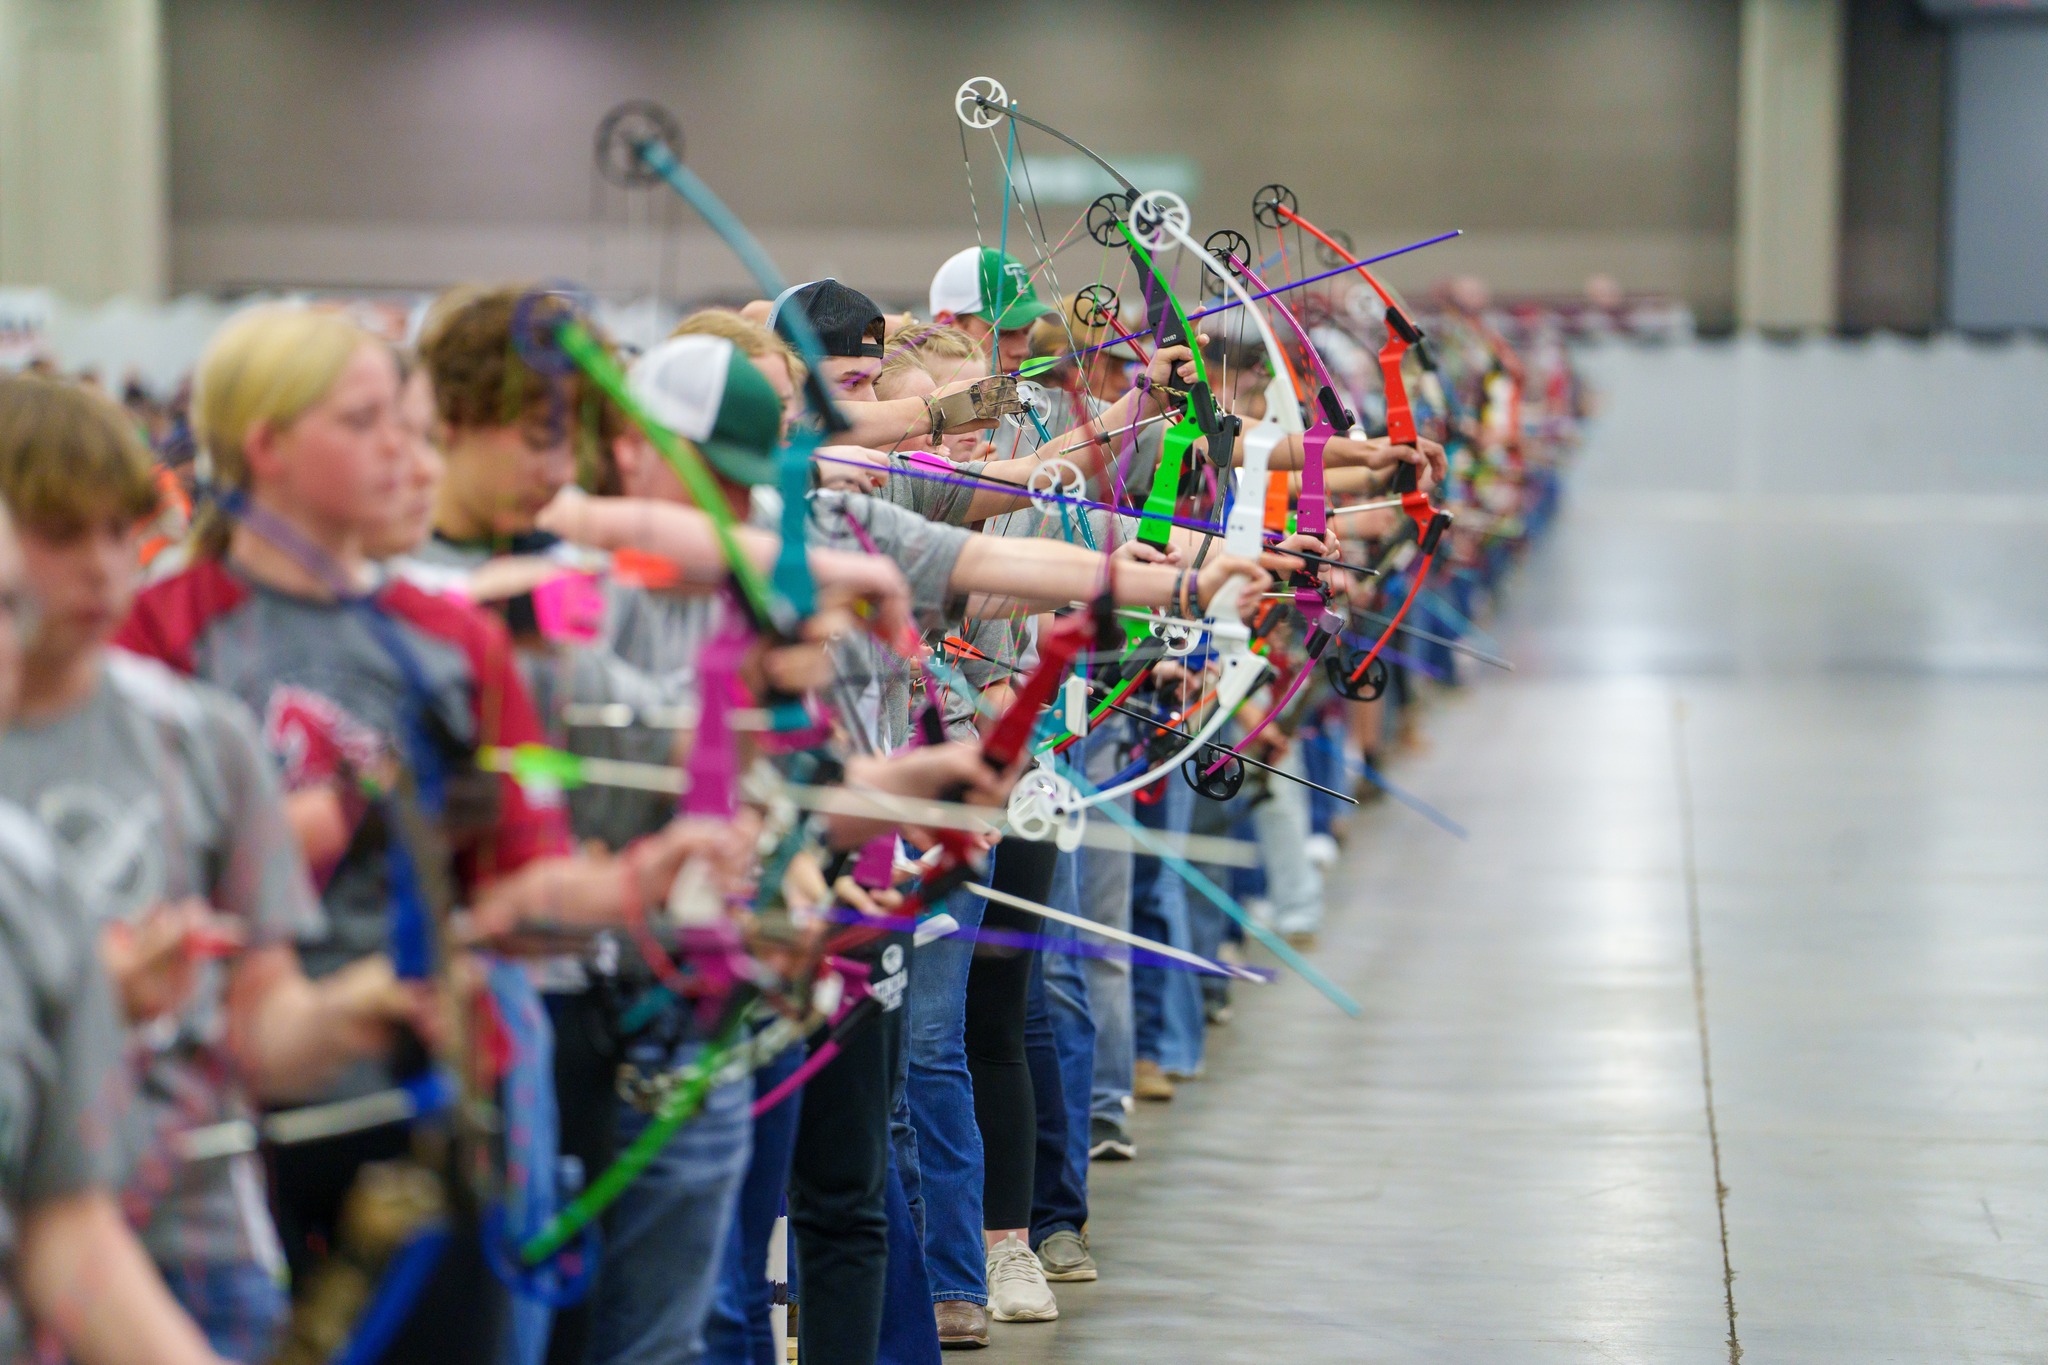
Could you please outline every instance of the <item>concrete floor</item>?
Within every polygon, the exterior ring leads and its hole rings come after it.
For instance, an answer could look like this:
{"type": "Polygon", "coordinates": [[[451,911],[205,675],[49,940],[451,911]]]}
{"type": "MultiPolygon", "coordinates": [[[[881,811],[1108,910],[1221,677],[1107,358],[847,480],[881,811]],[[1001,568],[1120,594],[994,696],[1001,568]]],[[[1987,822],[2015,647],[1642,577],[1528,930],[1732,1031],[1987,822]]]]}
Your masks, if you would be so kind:
{"type": "MultiPolygon", "coordinates": [[[[1060,1323],[998,1328],[991,1359],[1063,1361],[1731,1361],[1763,1362],[2041,1360],[2048,1352],[2048,598],[2042,488],[1999,486],[1927,502],[1895,467],[1794,519],[1754,488],[1713,489],[1625,462],[1659,437],[1658,412],[1696,410],[1719,378],[1679,359],[1625,360],[1573,510],[1521,576],[1498,627],[1521,672],[1480,678],[1430,712],[1426,750],[1399,761],[1397,779],[1471,828],[1463,843],[1393,805],[1367,811],[1346,849],[1318,962],[1367,1005],[1354,1023],[1296,981],[1240,994],[1237,1022],[1215,1033],[1209,1077],[1137,1115],[1140,1161],[1096,1168],[1093,1236],[1102,1282],[1060,1288],[1060,1323]]],[[[1772,445],[1777,400],[1751,415],[1769,469],[1842,459],[1772,445]]]]}

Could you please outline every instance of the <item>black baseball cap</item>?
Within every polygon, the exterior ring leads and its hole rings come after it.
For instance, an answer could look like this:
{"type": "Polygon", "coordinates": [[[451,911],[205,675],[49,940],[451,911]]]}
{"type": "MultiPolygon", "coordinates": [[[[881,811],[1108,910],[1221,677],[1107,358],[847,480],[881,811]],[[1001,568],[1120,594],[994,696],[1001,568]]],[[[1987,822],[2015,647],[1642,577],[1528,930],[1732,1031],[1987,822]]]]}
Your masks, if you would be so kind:
{"type": "Polygon", "coordinates": [[[770,327],[786,337],[791,337],[784,318],[786,308],[799,308],[817,335],[824,356],[880,358],[884,355],[885,323],[881,310],[866,294],[828,278],[792,287],[776,299],[770,318],[770,327]]]}

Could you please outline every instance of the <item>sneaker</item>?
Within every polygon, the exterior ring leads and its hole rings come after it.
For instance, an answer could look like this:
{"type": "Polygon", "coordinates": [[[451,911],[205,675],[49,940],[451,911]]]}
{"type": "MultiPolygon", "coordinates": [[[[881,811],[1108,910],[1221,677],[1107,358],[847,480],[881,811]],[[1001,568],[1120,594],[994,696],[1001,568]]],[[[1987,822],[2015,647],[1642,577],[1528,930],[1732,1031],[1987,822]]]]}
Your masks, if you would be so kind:
{"type": "Polygon", "coordinates": [[[1339,847],[1335,839],[1328,833],[1317,833],[1309,836],[1304,845],[1305,858],[1310,864],[1320,867],[1327,867],[1335,863],[1339,856],[1339,847]]]}
{"type": "Polygon", "coordinates": [[[1089,1250],[1086,1233],[1061,1228],[1044,1238],[1037,1249],[1037,1254],[1046,1279],[1053,1282],[1093,1282],[1099,1279],[1098,1269],[1089,1250]]]}
{"type": "Polygon", "coordinates": [[[1205,1001],[1204,1009],[1206,1022],[1211,1026],[1227,1026],[1233,1017],[1232,1007],[1226,1001],[1205,1001]]]}
{"type": "Polygon", "coordinates": [[[989,1346],[989,1312],[983,1305],[965,1300],[938,1301],[934,1306],[938,1338],[942,1349],[972,1349],[989,1346]]]}
{"type": "Polygon", "coordinates": [[[1135,1145],[1124,1126],[1117,1121],[1097,1116],[1090,1120],[1090,1161],[1127,1161],[1135,1159],[1135,1145]]]}
{"type": "Polygon", "coordinates": [[[1289,946],[1302,953],[1314,952],[1319,942],[1317,932],[1310,930],[1298,930],[1285,933],[1284,938],[1289,946]]]}
{"type": "Polygon", "coordinates": [[[1133,1095],[1140,1100],[1155,1102],[1169,1102],[1174,1098],[1175,1088],[1173,1081],[1168,1078],[1158,1063],[1148,1059],[1137,1059],[1133,1074],[1133,1095]]]}
{"type": "Polygon", "coordinates": [[[1059,1315],[1057,1303],[1038,1258],[1023,1240],[1011,1234],[986,1251],[986,1270],[990,1315],[996,1322],[1035,1322],[1056,1320],[1059,1315]]]}
{"type": "Polygon", "coordinates": [[[1162,1074],[1177,1087],[1183,1083],[1202,1080],[1206,1069],[1202,1066],[1198,1066],[1192,1070],[1164,1069],[1162,1074]]]}

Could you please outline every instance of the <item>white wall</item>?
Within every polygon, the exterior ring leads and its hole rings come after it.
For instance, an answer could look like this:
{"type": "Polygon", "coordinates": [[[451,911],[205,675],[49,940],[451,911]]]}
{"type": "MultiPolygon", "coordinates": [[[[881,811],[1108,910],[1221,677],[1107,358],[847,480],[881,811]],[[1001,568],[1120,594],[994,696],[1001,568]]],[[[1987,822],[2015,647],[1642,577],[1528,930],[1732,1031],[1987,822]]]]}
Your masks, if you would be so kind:
{"type": "Polygon", "coordinates": [[[159,0],[0,0],[0,285],[51,287],[70,299],[90,302],[121,295],[150,299],[162,296],[166,280],[167,238],[159,0]]]}

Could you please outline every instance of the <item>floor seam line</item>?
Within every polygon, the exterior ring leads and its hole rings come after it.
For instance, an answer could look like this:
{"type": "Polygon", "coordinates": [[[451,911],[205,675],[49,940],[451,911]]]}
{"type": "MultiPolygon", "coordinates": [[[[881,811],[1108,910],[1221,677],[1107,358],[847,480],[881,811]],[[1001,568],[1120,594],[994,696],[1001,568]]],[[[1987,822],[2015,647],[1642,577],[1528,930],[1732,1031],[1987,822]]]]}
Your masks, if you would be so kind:
{"type": "Polygon", "coordinates": [[[1677,789],[1681,852],[1705,1115],[1711,1156],[1722,1263],[1730,1365],[1739,1365],[1742,1353],[1737,1330],[1737,1312],[1733,1290],[1734,1274],[1730,1250],[1727,1213],[1728,1188],[1724,1180],[1714,1096],[1707,1008],[1693,801],[1685,739],[1686,704],[1681,696],[1673,696],[1672,741],[1677,789]]]}

